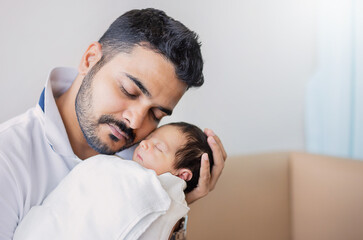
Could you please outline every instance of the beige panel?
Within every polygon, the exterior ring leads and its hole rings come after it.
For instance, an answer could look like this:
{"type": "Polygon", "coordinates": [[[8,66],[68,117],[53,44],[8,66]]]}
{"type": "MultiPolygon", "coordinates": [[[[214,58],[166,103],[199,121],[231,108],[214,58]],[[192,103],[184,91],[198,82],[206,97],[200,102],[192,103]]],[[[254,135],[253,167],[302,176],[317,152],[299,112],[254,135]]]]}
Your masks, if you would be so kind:
{"type": "Polygon", "coordinates": [[[189,215],[188,230],[187,236],[188,240],[238,239],[255,240],[285,240],[289,239],[290,232],[289,220],[288,165],[288,154],[282,154],[265,154],[249,156],[229,158],[222,175],[217,185],[216,189],[203,199],[201,199],[191,205],[191,210],[189,215]]]}
{"type": "Polygon", "coordinates": [[[294,240],[363,240],[363,161],[356,161],[329,157],[325,157],[305,154],[293,154],[291,163],[292,191],[292,229],[294,240]]]}

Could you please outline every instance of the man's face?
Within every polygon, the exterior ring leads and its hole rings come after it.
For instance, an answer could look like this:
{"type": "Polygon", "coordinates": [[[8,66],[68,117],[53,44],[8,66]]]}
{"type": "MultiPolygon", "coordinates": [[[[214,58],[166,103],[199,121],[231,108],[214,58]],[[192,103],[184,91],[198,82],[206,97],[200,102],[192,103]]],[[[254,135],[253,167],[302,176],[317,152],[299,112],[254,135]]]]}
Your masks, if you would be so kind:
{"type": "Polygon", "coordinates": [[[145,140],[141,141],[138,147],[134,150],[133,160],[137,162],[141,165],[148,169],[152,169],[159,175],[170,171],[173,175],[176,169],[174,169],[175,155],[177,151],[181,146],[185,144],[186,138],[178,128],[174,126],[167,125],[157,129],[148,136],[145,140]]]}
{"type": "Polygon", "coordinates": [[[145,47],[136,46],[131,53],[119,53],[102,67],[92,77],[89,73],[84,78],[76,99],[76,111],[79,123],[83,133],[89,145],[99,153],[108,154],[112,154],[128,147],[140,141],[156,128],[161,118],[170,114],[186,90],[186,84],[179,80],[176,76],[174,66],[161,55],[145,47]]]}

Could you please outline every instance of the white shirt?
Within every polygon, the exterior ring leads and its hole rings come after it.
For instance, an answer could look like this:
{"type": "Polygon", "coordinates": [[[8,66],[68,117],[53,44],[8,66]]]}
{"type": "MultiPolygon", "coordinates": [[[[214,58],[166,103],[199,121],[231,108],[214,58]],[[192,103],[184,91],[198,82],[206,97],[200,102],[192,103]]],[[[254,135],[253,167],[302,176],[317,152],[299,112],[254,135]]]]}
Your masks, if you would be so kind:
{"type": "MultiPolygon", "coordinates": [[[[55,99],[65,92],[71,85],[77,75],[77,70],[68,68],[55,68],[51,72],[47,81],[44,91],[38,104],[23,114],[8,121],[0,125],[0,240],[11,240],[16,227],[32,206],[41,204],[43,200],[58,184],[70,171],[76,165],[82,161],[74,153],[69,142],[65,128],[55,102],[55,99]],[[43,108],[40,106],[44,104],[43,108]]],[[[133,149],[124,151],[124,159],[130,159],[133,149]]]]}
{"type": "Polygon", "coordinates": [[[77,165],[44,200],[41,206],[34,206],[21,222],[15,232],[14,240],[113,240],[156,239],[160,240],[167,239],[175,223],[189,211],[185,200],[184,191],[186,185],[185,181],[167,172],[158,176],[153,170],[147,169],[133,161],[126,161],[116,156],[102,155],[96,155],[77,165]]]}

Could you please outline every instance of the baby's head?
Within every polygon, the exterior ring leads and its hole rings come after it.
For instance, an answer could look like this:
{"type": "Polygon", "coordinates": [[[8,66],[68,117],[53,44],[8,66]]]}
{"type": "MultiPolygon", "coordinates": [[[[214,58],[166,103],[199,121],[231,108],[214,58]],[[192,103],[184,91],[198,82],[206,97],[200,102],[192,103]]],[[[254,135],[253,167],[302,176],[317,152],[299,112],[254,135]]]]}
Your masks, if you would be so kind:
{"type": "Polygon", "coordinates": [[[149,135],[145,140],[141,141],[139,145],[135,150],[133,157],[133,160],[139,163],[146,168],[152,169],[159,175],[168,172],[183,179],[187,182],[187,187],[184,192],[188,193],[197,186],[199,178],[201,162],[201,157],[203,153],[207,153],[210,161],[210,170],[213,165],[213,160],[212,151],[208,145],[207,138],[203,131],[194,125],[182,122],[178,122],[176,123],[169,123],[158,128],[149,135]]]}

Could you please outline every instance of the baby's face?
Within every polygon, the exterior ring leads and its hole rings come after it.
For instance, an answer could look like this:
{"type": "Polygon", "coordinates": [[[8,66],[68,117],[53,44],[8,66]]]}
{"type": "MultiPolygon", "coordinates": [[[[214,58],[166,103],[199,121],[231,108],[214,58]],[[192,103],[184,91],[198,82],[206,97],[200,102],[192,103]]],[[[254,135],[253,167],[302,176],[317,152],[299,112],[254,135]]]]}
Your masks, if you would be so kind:
{"type": "Polygon", "coordinates": [[[178,149],[184,144],[186,139],[178,128],[174,126],[167,125],[161,127],[157,129],[148,136],[145,140],[141,141],[139,145],[135,150],[133,156],[133,161],[137,162],[146,168],[152,169],[159,175],[168,172],[174,173],[176,169],[173,167],[175,159],[175,154],[178,149]]]}

